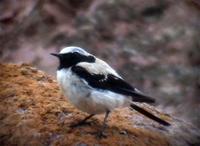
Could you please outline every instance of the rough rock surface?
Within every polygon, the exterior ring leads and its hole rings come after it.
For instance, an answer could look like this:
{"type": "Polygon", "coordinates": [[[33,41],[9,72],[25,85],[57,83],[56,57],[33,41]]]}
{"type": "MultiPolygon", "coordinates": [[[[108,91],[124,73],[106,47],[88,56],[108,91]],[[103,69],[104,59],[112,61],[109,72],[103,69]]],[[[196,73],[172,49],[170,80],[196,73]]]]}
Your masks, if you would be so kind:
{"type": "MultiPolygon", "coordinates": [[[[55,74],[56,60],[49,57],[49,53],[57,52],[64,46],[76,45],[85,48],[88,52],[92,53],[108,62],[124,77],[131,83],[147,93],[153,93],[155,97],[162,97],[164,103],[177,107],[177,105],[191,102],[192,107],[200,102],[199,98],[200,94],[200,79],[199,75],[200,55],[200,28],[200,13],[199,0],[102,0],[40,0],[0,0],[0,61],[16,63],[30,63],[39,68],[51,74],[55,74]]],[[[197,126],[200,121],[195,117],[191,116],[194,112],[198,115],[199,105],[195,106],[196,111],[187,109],[183,113],[193,120],[197,126]]],[[[173,112],[182,112],[184,108],[175,108],[173,112]]]]}
{"type": "Polygon", "coordinates": [[[118,109],[112,113],[109,119],[107,132],[107,138],[97,139],[94,133],[101,127],[103,116],[104,115],[96,116],[91,120],[90,124],[73,129],[69,127],[72,123],[77,122],[87,115],[75,109],[61,94],[58,86],[55,80],[50,76],[26,64],[19,65],[11,64],[0,64],[1,71],[0,72],[0,145],[35,145],[39,146],[42,145],[85,145],[83,146],[92,145],[123,145],[146,146],[155,146],[184,145],[195,144],[195,140],[197,131],[194,127],[185,123],[179,119],[175,119],[166,114],[161,113],[153,107],[145,105],[141,105],[158,116],[172,123],[172,126],[168,127],[164,127],[127,108],[118,109]]]}
{"type": "MultiPolygon", "coordinates": [[[[167,146],[169,143],[165,135],[158,131],[143,128],[144,125],[149,125],[153,126],[152,122],[143,118],[142,116],[140,117],[134,112],[128,109],[117,110],[110,115],[109,122],[109,126],[107,130],[107,138],[100,140],[96,138],[94,132],[98,130],[101,127],[103,116],[97,116],[92,119],[91,125],[87,125],[73,129],[69,127],[70,124],[78,121],[87,115],[77,110],[70,105],[65,98],[61,96],[60,92],[55,80],[51,77],[40,71],[25,64],[19,65],[15,65],[11,64],[7,65],[1,64],[0,66],[1,70],[0,75],[0,119],[0,145],[38,145],[36,146],[45,145],[85,145],[93,144],[102,145],[127,145],[150,146],[167,146]]],[[[152,110],[159,115],[170,120],[170,118],[166,115],[161,114],[155,110],[152,110]]]]}

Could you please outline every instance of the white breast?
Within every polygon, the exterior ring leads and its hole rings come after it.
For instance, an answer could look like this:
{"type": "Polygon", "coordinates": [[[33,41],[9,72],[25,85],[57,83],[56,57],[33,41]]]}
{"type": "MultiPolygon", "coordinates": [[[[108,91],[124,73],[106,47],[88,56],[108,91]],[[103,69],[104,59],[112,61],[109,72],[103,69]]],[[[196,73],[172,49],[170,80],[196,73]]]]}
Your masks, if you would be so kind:
{"type": "Polygon", "coordinates": [[[57,79],[63,93],[69,100],[69,101],[79,109],[90,114],[97,114],[104,113],[108,110],[113,110],[114,108],[126,106],[128,105],[130,100],[122,95],[109,91],[95,89],[89,86],[86,81],[77,77],[76,75],[72,73],[70,69],[62,69],[57,71],[57,79]]]}
{"type": "Polygon", "coordinates": [[[88,88],[89,88],[83,80],[79,78],[74,74],[71,71],[71,69],[62,69],[57,71],[57,79],[62,91],[65,96],[69,98],[70,101],[74,104],[78,104],[83,97],[88,96],[89,92],[90,92],[88,88]]]}

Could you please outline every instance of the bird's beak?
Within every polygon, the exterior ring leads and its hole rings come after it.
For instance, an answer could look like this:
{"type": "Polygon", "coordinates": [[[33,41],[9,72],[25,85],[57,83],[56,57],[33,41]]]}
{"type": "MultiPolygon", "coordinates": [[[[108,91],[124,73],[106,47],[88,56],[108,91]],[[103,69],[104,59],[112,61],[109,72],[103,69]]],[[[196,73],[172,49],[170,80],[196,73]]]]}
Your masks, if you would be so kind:
{"type": "Polygon", "coordinates": [[[50,55],[55,56],[59,58],[61,56],[58,54],[54,53],[50,53],[50,55]]]}

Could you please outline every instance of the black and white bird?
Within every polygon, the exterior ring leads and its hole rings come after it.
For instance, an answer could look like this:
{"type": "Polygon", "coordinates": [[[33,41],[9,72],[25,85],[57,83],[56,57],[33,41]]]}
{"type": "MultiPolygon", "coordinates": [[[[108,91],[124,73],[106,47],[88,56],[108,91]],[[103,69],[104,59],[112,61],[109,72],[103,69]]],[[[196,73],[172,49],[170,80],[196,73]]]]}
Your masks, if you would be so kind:
{"type": "Polygon", "coordinates": [[[145,95],[140,91],[126,82],[118,73],[105,62],[102,60],[87,52],[83,49],[79,47],[71,46],[63,49],[57,54],[52,52],[51,55],[56,56],[59,60],[60,63],[57,72],[57,80],[63,93],[69,100],[74,106],[80,110],[89,114],[89,116],[82,120],[79,124],[83,123],[94,115],[99,114],[105,113],[105,116],[102,128],[100,132],[102,134],[106,126],[106,122],[109,114],[113,109],[120,107],[130,107],[142,114],[155,121],[165,126],[169,126],[169,123],[157,117],[140,107],[135,104],[135,102],[144,103],[154,103],[155,99],[145,95]]]}

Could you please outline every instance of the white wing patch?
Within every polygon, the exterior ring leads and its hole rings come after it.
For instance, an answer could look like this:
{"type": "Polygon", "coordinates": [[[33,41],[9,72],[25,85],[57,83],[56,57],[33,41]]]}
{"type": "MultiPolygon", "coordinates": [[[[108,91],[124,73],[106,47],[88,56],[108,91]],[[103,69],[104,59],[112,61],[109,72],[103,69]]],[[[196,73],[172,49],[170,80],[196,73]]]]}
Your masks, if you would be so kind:
{"type": "Polygon", "coordinates": [[[84,68],[89,72],[92,74],[102,74],[106,76],[106,75],[111,74],[112,74],[117,77],[122,78],[117,72],[113,69],[105,62],[97,58],[96,57],[96,61],[94,63],[82,62],[77,64],[77,66],[83,67],[84,68]]]}

